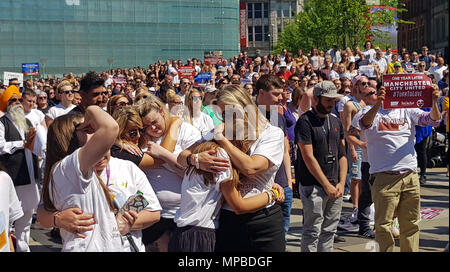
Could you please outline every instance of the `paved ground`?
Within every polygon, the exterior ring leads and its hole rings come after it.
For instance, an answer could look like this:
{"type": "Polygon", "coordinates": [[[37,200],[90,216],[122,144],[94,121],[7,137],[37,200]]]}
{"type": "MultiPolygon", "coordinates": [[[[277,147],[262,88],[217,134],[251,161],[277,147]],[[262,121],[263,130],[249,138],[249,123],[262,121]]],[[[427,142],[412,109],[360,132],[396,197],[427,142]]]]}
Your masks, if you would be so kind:
{"type": "MultiPolygon", "coordinates": [[[[449,241],[449,178],[445,176],[446,169],[442,168],[435,168],[427,170],[427,176],[428,180],[427,184],[421,187],[421,208],[430,208],[443,209],[438,216],[431,219],[423,219],[420,223],[421,232],[420,237],[420,251],[425,252],[438,252],[443,250],[449,241]]],[[[294,199],[293,207],[291,215],[291,226],[287,236],[287,251],[292,252],[300,252],[300,247],[302,227],[302,205],[300,199],[294,199]]],[[[373,251],[374,244],[373,240],[362,238],[357,235],[357,230],[346,232],[339,232],[339,234],[347,240],[343,243],[339,243],[335,244],[335,252],[366,252],[373,251]]],[[[36,252],[45,252],[60,251],[61,245],[56,241],[52,240],[49,234],[50,230],[34,225],[31,234],[31,251],[36,252]]],[[[342,214],[350,214],[352,206],[351,203],[344,202],[342,214]]],[[[398,242],[396,239],[397,251],[399,251],[398,242]]]]}

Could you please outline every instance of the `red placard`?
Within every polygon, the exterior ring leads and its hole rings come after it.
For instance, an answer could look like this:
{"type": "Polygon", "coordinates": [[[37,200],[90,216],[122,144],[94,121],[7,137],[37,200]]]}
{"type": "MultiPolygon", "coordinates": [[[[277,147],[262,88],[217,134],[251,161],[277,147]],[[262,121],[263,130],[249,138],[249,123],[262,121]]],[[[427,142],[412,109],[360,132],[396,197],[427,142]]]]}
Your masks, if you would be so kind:
{"type": "Polygon", "coordinates": [[[247,2],[245,1],[241,1],[240,4],[240,46],[243,47],[247,47],[247,10],[246,6],[247,2]]]}
{"type": "Polygon", "coordinates": [[[397,74],[393,75],[383,75],[383,85],[386,90],[386,95],[383,106],[384,109],[405,108],[413,108],[432,107],[432,93],[433,89],[431,80],[426,74],[397,74]]]}
{"type": "Polygon", "coordinates": [[[179,79],[183,78],[187,78],[191,80],[193,80],[196,74],[196,71],[194,66],[181,66],[179,67],[178,68],[178,73],[179,79]]]}

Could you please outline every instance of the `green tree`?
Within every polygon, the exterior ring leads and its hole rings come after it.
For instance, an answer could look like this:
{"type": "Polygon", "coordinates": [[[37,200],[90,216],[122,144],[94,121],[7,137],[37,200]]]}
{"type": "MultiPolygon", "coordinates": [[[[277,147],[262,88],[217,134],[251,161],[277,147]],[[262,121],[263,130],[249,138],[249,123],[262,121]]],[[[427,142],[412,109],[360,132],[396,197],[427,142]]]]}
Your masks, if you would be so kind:
{"type": "Polygon", "coordinates": [[[410,23],[396,18],[397,13],[406,11],[397,0],[381,0],[379,5],[393,7],[397,10],[383,9],[379,9],[371,13],[371,7],[363,0],[306,0],[304,6],[304,10],[296,15],[295,19],[289,24],[285,28],[278,38],[278,42],[275,46],[274,53],[280,53],[282,48],[286,48],[291,52],[295,52],[299,49],[306,51],[316,48],[326,51],[336,45],[342,48],[351,47],[362,46],[369,36],[378,37],[386,37],[387,33],[380,31],[372,31],[371,26],[387,25],[391,25],[395,23],[410,23]]]}

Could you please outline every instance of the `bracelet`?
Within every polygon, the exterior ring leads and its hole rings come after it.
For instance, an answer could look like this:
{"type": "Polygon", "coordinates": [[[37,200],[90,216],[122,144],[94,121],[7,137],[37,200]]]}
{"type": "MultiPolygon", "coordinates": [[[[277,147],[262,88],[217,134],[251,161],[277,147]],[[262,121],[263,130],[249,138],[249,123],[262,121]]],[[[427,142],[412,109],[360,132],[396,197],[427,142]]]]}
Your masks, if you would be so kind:
{"type": "Polygon", "coordinates": [[[198,161],[199,154],[197,154],[199,153],[195,154],[195,163],[196,169],[197,169],[201,168],[199,166],[199,159],[198,161]]]}
{"type": "Polygon", "coordinates": [[[271,190],[274,194],[276,198],[274,199],[277,200],[278,200],[279,197],[279,193],[277,189],[273,189],[273,187],[271,190]]]}
{"type": "Polygon", "coordinates": [[[271,204],[273,202],[273,198],[272,195],[273,195],[271,191],[267,191],[266,193],[268,194],[269,198],[269,203],[267,204],[271,204]]]}
{"type": "Polygon", "coordinates": [[[60,212],[56,212],[54,215],[53,219],[54,227],[57,228],[56,222],[56,218],[58,217],[60,212]]]}

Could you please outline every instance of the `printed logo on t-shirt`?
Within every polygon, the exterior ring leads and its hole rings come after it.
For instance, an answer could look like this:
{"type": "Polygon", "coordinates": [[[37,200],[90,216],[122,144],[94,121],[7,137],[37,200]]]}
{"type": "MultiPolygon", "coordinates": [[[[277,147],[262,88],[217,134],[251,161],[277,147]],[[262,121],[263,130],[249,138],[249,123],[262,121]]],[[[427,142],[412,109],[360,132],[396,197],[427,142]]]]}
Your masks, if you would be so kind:
{"type": "Polygon", "coordinates": [[[379,123],[379,131],[402,131],[410,128],[408,120],[405,118],[394,119],[388,118],[381,118],[380,122],[379,123]]]}
{"type": "Polygon", "coordinates": [[[7,245],[8,239],[8,233],[7,235],[8,229],[8,225],[9,225],[3,212],[0,212],[0,251],[7,245]]]}

